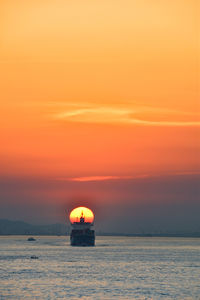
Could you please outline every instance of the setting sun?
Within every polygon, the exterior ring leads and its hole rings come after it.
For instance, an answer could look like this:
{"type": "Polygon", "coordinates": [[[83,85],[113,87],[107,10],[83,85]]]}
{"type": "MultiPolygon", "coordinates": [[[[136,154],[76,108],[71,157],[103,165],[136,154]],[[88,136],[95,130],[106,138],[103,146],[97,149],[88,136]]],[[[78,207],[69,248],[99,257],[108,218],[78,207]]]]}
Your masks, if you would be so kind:
{"type": "Polygon", "coordinates": [[[76,222],[80,222],[80,218],[82,217],[86,218],[85,219],[86,224],[87,222],[89,223],[93,223],[94,219],[94,215],[92,211],[89,209],[85,207],[78,207],[74,209],[73,209],[70,214],[69,219],[70,217],[70,221],[72,224],[76,222]]]}

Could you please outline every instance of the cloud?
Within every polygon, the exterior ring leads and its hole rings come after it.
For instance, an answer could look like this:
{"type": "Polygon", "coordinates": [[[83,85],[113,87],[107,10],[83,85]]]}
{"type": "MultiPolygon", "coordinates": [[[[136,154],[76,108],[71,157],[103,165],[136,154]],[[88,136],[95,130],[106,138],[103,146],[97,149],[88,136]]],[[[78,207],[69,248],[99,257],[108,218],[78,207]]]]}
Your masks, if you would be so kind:
{"type": "Polygon", "coordinates": [[[131,111],[127,109],[121,109],[106,107],[89,107],[87,108],[83,108],[65,111],[57,114],[55,116],[56,119],[73,121],[77,122],[98,123],[115,123],[122,122],[124,123],[127,117],[127,115],[129,115],[131,111]]]}
{"type": "Polygon", "coordinates": [[[73,177],[61,177],[55,179],[58,181],[77,182],[88,182],[107,181],[126,180],[143,179],[147,178],[151,178],[167,176],[179,176],[196,175],[200,175],[200,172],[198,171],[184,171],[180,172],[171,172],[163,174],[157,175],[159,174],[141,174],[120,176],[112,175],[87,176],[73,177]]]}
{"type": "Polygon", "coordinates": [[[190,112],[174,110],[174,109],[165,108],[149,106],[139,106],[134,102],[127,102],[111,106],[100,106],[99,104],[83,102],[85,103],[76,102],[63,101],[59,101],[36,102],[21,102],[20,105],[27,106],[45,107],[49,109],[51,113],[47,113],[47,117],[55,121],[60,121],[84,123],[103,124],[122,124],[144,126],[154,126],[177,127],[200,127],[200,120],[198,112],[190,112]]]}
{"type": "Polygon", "coordinates": [[[200,122],[198,119],[197,121],[191,120],[191,115],[192,117],[197,115],[185,112],[171,111],[167,109],[163,109],[148,107],[137,107],[133,108],[115,107],[107,107],[89,106],[89,105],[85,107],[75,108],[70,107],[66,110],[54,114],[52,119],[69,121],[73,122],[90,123],[98,123],[125,124],[147,126],[174,126],[183,127],[187,126],[192,127],[200,127],[200,122]],[[190,116],[190,117],[183,121],[179,120],[183,116],[190,116]],[[178,120],[171,121],[170,119],[173,114],[178,120]],[[158,119],[163,115],[167,116],[163,121],[158,119]],[[138,114],[146,116],[142,118],[137,116],[138,114]],[[152,121],[152,114],[155,117],[152,121]],[[151,120],[148,118],[151,117],[151,120]]]}
{"type": "Polygon", "coordinates": [[[198,127],[200,126],[200,122],[188,121],[153,121],[141,120],[135,119],[130,122],[130,123],[134,124],[150,126],[169,126],[185,127],[198,127]]]}
{"type": "Polygon", "coordinates": [[[57,178],[57,180],[62,181],[66,181],[83,182],[88,182],[99,181],[116,180],[125,180],[129,179],[144,178],[149,176],[146,174],[141,174],[143,175],[127,176],[111,176],[113,175],[107,176],[92,176],[74,177],[65,177],[57,178]]]}

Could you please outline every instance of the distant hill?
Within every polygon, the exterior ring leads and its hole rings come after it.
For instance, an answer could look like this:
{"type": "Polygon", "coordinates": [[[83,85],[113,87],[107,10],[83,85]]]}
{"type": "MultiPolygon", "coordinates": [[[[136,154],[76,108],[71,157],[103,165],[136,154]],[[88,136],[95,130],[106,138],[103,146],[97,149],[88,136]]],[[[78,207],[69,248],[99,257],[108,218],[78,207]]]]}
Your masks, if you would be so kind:
{"type": "Polygon", "coordinates": [[[5,219],[0,219],[0,235],[65,235],[69,234],[69,228],[67,225],[58,223],[54,224],[46,225],[34,225],[21,221],[13,221],[5,219]]]}

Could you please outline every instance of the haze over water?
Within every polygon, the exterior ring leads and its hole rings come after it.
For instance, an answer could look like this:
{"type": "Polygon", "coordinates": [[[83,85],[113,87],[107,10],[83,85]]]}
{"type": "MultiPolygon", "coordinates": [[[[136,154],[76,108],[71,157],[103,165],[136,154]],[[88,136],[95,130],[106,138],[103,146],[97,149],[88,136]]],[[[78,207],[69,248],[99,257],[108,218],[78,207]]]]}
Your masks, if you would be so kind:
{"type": "Polygon", "coordinates": [[[0,299],[106,299],[199,299],[200,291],[199,281],[200,271],[200,238],[153,238],[97,237],[96,247],[70,247],[68,237],[37,237],[36,242],[28,242],[26,236],[11,236],[9,237],[0,237],[0,299]],[[31,255],[37,255],[39,259],[31,259],[31,255]]]}

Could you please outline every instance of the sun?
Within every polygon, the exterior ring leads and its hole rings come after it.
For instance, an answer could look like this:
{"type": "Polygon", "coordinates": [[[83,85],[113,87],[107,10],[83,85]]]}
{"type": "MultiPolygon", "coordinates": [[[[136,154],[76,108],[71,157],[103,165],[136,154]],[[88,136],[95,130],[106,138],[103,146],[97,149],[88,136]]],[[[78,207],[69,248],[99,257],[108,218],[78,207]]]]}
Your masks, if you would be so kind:
{"type": "Polygon", "coordinates": [[[80,218],[83,216],[85,218],[85,222],[92,223],[93,223],[94,219],[94,214],[91,209],[84,207],[76,207],[78,208],[74,208],[71,212],[69,218],[72,225],[75,222],[80,222],[80,218]]]}

